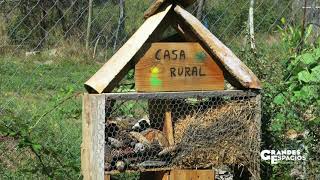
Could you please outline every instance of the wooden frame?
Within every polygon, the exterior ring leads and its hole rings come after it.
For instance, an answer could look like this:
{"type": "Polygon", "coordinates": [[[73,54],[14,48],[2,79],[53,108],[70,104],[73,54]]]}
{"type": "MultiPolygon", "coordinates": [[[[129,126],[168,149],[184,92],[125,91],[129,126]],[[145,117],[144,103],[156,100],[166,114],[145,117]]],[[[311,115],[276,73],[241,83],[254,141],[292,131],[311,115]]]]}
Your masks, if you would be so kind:
{"type": "MultiPolygon", "coordinates": [[[[83,141],[81,147],[81,164],[82,174],[85,180],[97,180],[110,178],[110,174],[106,174],[104,168],[105,146],[105,121],[106,109],[108,105],[108,101],[111,99],[134,100],[141,99],[152,99],[156,98],[159,99],[197,97],[223,96],[234,97],[241,96],[254,97],[257,102],[257,106],[254,110],[256,115],[255,119],[257,122],[258,126],[261,126],[261,96],[259,92],[236,90],[230,90],[228,91],[202,91],[180,92],[143,93],[118,93],[96,94],[89,94],[85,93],[83,96],[82,124],[83,141]]],[[[163,174],[161,179],[178,179],[186,176],[187,175],[191,177],[198,177],[199,173],[205,176],[214,177],[213,171],[207,170],[203,171],[195,170],[179,170],[163,169],[163,171],[155,170],[149,170],[163,174]]],[[[254,179],[259,179],[258,174],[254,174],[254,179]]],[[[144,177],[148,177],[149,171],[147,171],[144,177]]],[[[259,156],[257,156],[257,161],[259,161],[259,156]]],[[[259,172],[260,167],[256,167],[259,172]]]]}

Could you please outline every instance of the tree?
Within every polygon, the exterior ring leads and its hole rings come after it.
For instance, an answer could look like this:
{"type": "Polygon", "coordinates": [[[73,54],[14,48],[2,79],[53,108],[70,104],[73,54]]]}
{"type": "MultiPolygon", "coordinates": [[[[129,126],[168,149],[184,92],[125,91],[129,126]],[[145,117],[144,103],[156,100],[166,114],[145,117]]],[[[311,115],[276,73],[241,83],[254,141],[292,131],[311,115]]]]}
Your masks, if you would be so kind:
{"type": "Polygon", "coordinates": [[[203,15],[203,13],[205,5],[205,0],[198,0],[197,3],[197,9],[196,16],[200,21],[202,19],[203,15]]]}
{"type": "Polygon", "coordinates": [[[115,51],[117,47],[119,39],[119,38],[123,33],[124,35],[125,27],[125,0],[119,0],[119,14],[118,23],[115,35],[115,39],[113,47],[113,51],[115,51]]]}

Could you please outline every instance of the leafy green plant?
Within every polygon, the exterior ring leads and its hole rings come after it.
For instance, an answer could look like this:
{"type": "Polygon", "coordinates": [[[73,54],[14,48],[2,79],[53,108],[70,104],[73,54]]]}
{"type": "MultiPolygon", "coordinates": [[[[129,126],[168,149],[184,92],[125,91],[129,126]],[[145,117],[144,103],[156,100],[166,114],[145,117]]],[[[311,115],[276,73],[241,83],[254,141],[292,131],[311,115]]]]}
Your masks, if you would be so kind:
{"type": "MultiPolygon", "coordinates": [[[[301,54],[298,53],[294,47],[298,46],[302,38],[308,38],[308,36],[311,32],[311,30],[306,30],[306,35],[301,36],[299,28],[289,27],[285,30],[281,28],[283,40],[288,46],[289,51],[288,58],[283,63],[284,76],[282,81],[279,85],[275,86],[277,88],[274,94],[272,102],[270,104],[270,108],[272,108],[273,114],[270,130],[279,142],[273,146],[280,148],[298,148],[301,146],[305,147],[303,150],[307,157],[308,165],[309,166],[315,162],[318,162],[319,153],[316,149],[320,148],[319,143],[314,143],[319,139],[320,135],[319,127],[320,125],[320,111],[318,107],[320,107],[320,48],[312,44],[307,44],[302,50],[301,54]]],[[[308,168],[309,170],[308,175],[313,174],[314,168],[308,168]]],[[[319,171],[320,167],[315,167],[315,171],[319,171]]]]}

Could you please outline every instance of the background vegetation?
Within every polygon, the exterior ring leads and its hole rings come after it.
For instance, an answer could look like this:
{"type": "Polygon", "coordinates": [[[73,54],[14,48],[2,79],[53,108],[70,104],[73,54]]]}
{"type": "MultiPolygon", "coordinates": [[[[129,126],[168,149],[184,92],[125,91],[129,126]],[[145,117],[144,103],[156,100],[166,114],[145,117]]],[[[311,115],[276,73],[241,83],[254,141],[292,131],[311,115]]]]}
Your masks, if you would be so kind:
{"type": "MultiPolygon", "coordinates": [[[[83,84],[137,29],[143,22],[143,13],[150,4],[150,0],[126,0],[121,11],[120,0],[93,0],[92,24],[89,39],[89,50],[85,47],[88,13],[88,0],[59,0],[51,1],[27,0],[17,1],[0,1],[0,141],[0,179],[31,179],[35,178],[72,179],[80,179],[81,109],[81,93],[84,92],[83,84]]],[[[296,178],[319,179],[320,169],[319,159],[320,113],[320,51],[317,25],[312,18],[315,13],[310,9],[304,14],[303,1],[287,0],[256,0],[254,8],[255,34],[256,51],[251,50],[248,38],[248,20],[249,0],[233,0],[221,1],[207,0],[202,8],[197,4],[188,10],[195,14],[201,8],[201,13],[196,15],[209,29],[235,52],[258,76],[263,82],[263,149],[301,149],[308,161],[285,164],[271,165],[267,162],[262,163],[262,174],[264,179],[292,179],[296,178]]],[[[132,83],[132,72],[123,83],[132,83]]],[[[131,86],[121,86],[118,91],[126,90],[131,86]]],[[[318,1],[308,1],[314,3],[318,1]]]]}

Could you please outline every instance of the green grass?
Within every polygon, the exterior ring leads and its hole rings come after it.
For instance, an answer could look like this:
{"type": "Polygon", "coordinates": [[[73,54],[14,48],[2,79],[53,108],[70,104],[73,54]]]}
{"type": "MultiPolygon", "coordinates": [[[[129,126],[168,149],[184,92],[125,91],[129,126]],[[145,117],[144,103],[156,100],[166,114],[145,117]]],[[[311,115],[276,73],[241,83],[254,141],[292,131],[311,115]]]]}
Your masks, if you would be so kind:
{"type": "Polygon", "coordinates": [[[14,137],[14,139],[7,139],[0,142],[0,173],[0,177],[11,179],[47,178],[48,173],[54,179],[63,179],[67,178],[76,179],[80,174],[80,155],[81,133],[81,92],[84,92],[83,84],[100,66],[99,64],[79,59],[62,58],[43,56],[40,55],[27,58],[23,57],[0,57],[0,108],[1,112],[0,121],[0,137],[14,137]],[[35,152],[38,154],[45,165],[43,166],[40,161],[36,156],[35,152]],[[1,161],[1,157],[9,161],[9,162],[1,161]]]}

